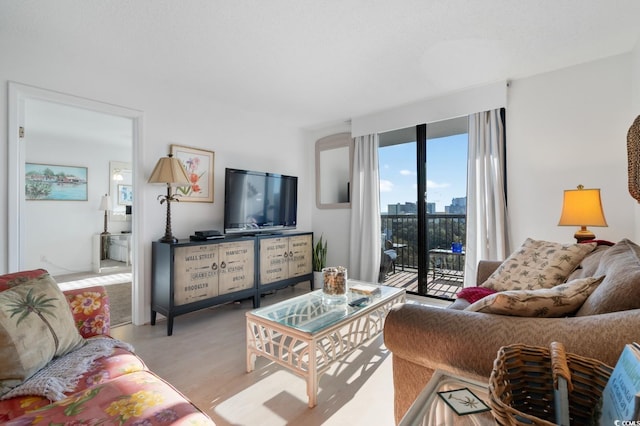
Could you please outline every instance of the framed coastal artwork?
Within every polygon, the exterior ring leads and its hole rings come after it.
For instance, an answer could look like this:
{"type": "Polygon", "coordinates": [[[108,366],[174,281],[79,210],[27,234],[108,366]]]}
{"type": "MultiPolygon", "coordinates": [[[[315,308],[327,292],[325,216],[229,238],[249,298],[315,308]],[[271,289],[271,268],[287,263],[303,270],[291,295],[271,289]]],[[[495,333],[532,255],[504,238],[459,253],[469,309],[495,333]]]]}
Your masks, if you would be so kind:
{"type": "Polygon", "coordinates": [[[177,145],[170,145],[170,153],[181,161],[185,168],[190,181],[191,185],[176,188],[176,194],[180,196],[180,202],[208,202],[212,203],[214,199],[213,189],[214,157],[214,152],[206,150],[177,145]]]}
{"type": "Polygon", "coordinates": [[[132,185],[118,184],[117,187],[117,195],[118,193],[117,202],[119,205],[130,206],[132,205],[132,200],[133,196],[132,185]]]}
{"type": "Polygon", "coordinates": [[[88,174],[87,167],[68,166],[47,164],[25,163],[25,200],[32,200],[78,201],[87,201],[88,174]]]}

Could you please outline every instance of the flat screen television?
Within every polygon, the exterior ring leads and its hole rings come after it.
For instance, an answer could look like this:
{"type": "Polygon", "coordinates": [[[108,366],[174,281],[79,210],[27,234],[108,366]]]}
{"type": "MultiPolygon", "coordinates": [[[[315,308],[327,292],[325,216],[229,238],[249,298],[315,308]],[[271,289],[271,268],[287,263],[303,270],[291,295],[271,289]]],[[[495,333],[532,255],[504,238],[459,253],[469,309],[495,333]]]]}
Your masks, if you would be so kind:
{"type": "Polygon", "coordinates": [[[297,220],[297,177],[277,174],[236,169],[226,168],[225,177],[224,233],[235,233],[248,234],[295,229],[297,220]]]}

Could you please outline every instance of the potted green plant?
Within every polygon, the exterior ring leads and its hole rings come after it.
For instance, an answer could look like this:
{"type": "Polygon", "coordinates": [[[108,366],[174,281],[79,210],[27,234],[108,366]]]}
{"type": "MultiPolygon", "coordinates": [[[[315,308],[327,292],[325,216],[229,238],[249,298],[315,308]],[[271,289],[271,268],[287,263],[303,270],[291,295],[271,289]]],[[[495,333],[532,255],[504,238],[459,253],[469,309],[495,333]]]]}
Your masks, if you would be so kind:
{"type": "Polygon", "coordinates": [[[313,248],[313,259],[312,259],[314,275],[314,288],[320,288],[323,286],[322,269],[326,267],[327,241],[323,239],[322,234],[321,236],[313,248]]]}

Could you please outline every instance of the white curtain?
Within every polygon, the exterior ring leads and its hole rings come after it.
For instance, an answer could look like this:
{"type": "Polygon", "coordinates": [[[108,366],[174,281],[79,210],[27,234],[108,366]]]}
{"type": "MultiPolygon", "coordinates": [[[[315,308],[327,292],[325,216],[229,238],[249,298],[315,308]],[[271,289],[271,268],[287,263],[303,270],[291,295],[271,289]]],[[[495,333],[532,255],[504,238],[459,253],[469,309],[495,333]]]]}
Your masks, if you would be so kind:
{"type": "Polygon", "coordinates": [[[505,154],[504,125],[501,115],[501,111],[499,109],[469,115],[469,140],[467,198],[467,234],[465,264],[465,287],[481,283],[475,283],[477,264],[479,260],[503,260],[509,255],[508,238],[508,220],[505,191],[505,154]]]}
{"type": "Polygon", "coordinates": [[[381,252],[381,231],[379,197],[378,147],[379,139],[377,134],[354,137],[354,150],[350,230],[350,258],[348,276],[352,278],[374,283],[378,281],[381,252]]]}

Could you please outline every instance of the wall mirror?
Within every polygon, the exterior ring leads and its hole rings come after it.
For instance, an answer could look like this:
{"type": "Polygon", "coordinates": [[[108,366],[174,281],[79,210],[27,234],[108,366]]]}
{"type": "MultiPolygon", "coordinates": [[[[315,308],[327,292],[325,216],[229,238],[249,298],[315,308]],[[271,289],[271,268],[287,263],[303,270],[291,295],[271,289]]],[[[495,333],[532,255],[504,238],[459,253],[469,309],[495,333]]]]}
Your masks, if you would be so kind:
{"type": "Polygon", "coordinates": [[[131,208],[133,201],[132,170],[130,162],[110,161],[109,165],[110,167],[109,177],[110,181],[110,188],[111,202],[110,219],[113,221],[131,221],[131,208]]]}
{"type": "Polygon", "coordinates": [[[316,141],[315,152],[316,184],[316,206],[321,209],[327,209],[350,208],[352,164],[353,150],[353,143],[350,133],[340,133],[322,138],[316,141]]]}

